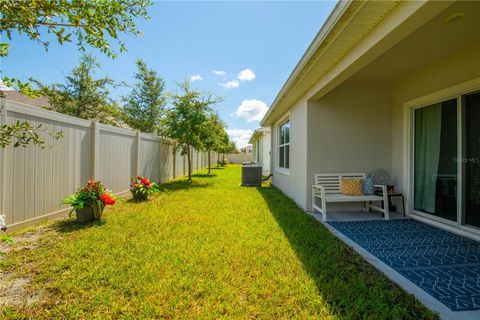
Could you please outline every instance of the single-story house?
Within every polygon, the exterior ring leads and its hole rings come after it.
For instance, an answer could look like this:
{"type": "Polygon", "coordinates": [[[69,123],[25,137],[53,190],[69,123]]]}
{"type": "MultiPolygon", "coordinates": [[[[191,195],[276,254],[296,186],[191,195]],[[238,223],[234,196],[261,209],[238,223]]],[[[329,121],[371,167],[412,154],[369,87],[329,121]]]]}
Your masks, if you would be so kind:
{"type": "MultiPolygon", "coordinates": [[[[389,172],[391,185],[404,195],[407,215],[444,228],[476,237],[480,236],[480,2],[470,1],[339,1],[335,8],[281,89],[262,121],[261,126],[271,128],[273,183],[305,210],[312,211],[312,186],[315,174],[321,173],[362,172],[368,175],[380,168],[389,172]]],[[[338,205],[338,210],[345,209],[344,205],[338,205]]]]}
{"type": "Polygon", "coordinates": [[[252,135],[248,143],[252,145],[253,153],[253,162],[254,162],[262,166],[262,175],[270,175],[270,165],[271,143],[271,139],[270,128],[268,127],[266,128],[257,128],[252,135]]]}
{"type": "Polygon", "coordinates": [[[245,146],[241,148],[240,149],[240,153],[244,154],[251,155],[253,151],[252,149],[252,145],[249,145],[245,146]]]}

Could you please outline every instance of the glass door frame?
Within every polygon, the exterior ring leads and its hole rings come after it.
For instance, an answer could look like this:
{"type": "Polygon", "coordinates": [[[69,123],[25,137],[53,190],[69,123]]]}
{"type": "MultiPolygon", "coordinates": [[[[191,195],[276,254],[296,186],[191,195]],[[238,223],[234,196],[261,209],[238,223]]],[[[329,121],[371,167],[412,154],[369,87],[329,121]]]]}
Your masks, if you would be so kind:
{"type": "Polygon", "coordinates": [[[463,192],[466,186],[466,181],[465,177],[466,173],[466,162],[463,161],[464,157],[466,160],[466,127],[463,126],[466,122],[466,112],[465,97],[470,94],[480,93],[480,86],[479,88],[465,92],[459,95],[459,100],[457,105],[458,109],[459,123],[458,122],[460,135],[459,134],[458,147],[459,147],[462,161],[459,161],[458,168],[461,168],[461,172],[462,178],[461,180],[462,184],[460,187],[461,192],[458,199],[459,201],[459,211],[457,218],[459,218],[459,228],[466,230],[470,232],[480,233],[480,227],[470,226],[465,224],[466,216],[466,192],[463,192]]]}
{"type": "Polygon", "coordinates": [[[440,91],[415,99],[404,104],[404,127],[406,130],[406,153],[403,160],[406,161],[406,170],[407,192],[407,206],[409,214],[416,215],[470,232],[480,235],[480,228],[469,226],[464,224],[465,218],[465,195],[464,190],[465,186],[464,182],[465,166],[462,160],[465,154],[465,134],[463,116],[464,118],[464,96],[470,94],[480,91],[480,77],[472,80],[440,91]],[[414,210],[414,181],[415,147],[415,110],[419,109],[441,102],[457,98],[457,191],[457,220],[453,221],[420,211],[414,210]]]}

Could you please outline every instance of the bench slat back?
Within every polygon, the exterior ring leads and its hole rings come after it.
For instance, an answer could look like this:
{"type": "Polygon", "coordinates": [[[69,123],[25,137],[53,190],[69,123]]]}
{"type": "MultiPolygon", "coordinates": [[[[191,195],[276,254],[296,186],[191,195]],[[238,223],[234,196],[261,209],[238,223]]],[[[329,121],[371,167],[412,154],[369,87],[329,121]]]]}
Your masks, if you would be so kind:
{"type": "Polygon", "coordinates": [[[330,173],[326,174],[315,174],[314,177],[315,185],[321,185],[325,187],[325,194],[341,194],[341,186],[340,186],[342,178],[353,179],[362,179],[366,178],[366,173],[330,173]]]}

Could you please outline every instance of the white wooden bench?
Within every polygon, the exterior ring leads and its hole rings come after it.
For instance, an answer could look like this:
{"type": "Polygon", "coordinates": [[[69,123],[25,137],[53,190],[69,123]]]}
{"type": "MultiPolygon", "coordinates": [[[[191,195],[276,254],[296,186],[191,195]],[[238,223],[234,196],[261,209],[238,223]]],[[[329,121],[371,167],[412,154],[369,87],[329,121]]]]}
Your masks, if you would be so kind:
{"type": "Polygon", "coordinates": [[[374,189],[381,190],[381,195],[371,195],[353,196],[341,195],[341,184],[342,178],[353,179],[362,179],[366,178],[366,173],[330,173],[328,174],[314,174],[314,180],[315,184],[312,187],[312,207],[314,212],[317,211],[322,214],[322,218],[325,222],[327,219],[327,203],[354,202],[364,202],[364,209],[365,211],[373,209],[382,212],[387,221],[389,218],[389,205],[387,193],[387,189],[385,185],[374,185],[374,189]],[[383,208],[372,204],[373,201],[379,201],[383,203],[383,208]],[[321,202],[319,207],[316,202],[317,199],[321,202]]]}

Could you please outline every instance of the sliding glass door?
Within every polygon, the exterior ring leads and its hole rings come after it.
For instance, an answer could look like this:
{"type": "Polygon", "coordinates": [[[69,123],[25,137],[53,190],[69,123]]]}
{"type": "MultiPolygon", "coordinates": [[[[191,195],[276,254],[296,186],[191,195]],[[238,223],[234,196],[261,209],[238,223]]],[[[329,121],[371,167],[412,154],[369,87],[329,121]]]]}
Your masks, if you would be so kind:
{"type": "Polygon", "coordinates": [[[465,156],[463,160],[464,176],[465,183],[464,186],[465,190],[464,195],[464,224],[470,226],[480,228],[480,92],[472,94],[465,95],[463,100],[464,104],[464,150],[465,156]]]}
{"type": "Polygon", "coordinates": [[[457,221],[457,165],[456,161],[457,153],[457,98],[416,109],[414,115],[415,119],[414,164],[414,209],[418,211],[453,221],[457,221]]]}
{"type": "Polygon", "coordinates": [[[415,211],[441,220],[454,222],[459,227],[464,226],[480,229],[480,92],[458,95],[458,97],[415,109],[413,116],[413,195],[413,207],[415,211]]]}

